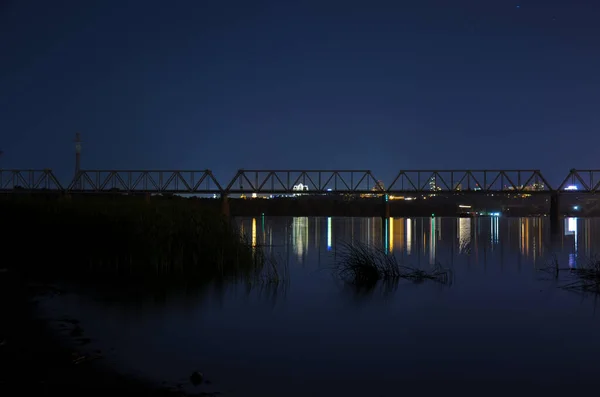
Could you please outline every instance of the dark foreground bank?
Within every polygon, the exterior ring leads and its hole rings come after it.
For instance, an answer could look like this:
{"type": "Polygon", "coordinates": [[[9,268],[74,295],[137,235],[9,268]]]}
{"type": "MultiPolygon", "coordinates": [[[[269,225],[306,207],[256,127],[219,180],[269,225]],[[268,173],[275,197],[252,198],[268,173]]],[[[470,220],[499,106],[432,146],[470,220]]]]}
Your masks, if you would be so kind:
{"type": "MultiPolygon", "coordinates": [[[[185,396],[186,394],[173,388],[145,383],[139,380],[123,376],[103,366],[101,358],[96,360],[86,360],[77,350],[68,347],[60,337],[50,330],[48,324],[36,316],[36,304],[32,298],[49,291],[28,284],[11,272],[0,270],[0,311],[2,315],[0,326],[0,394],[5,396],[22,395],[103,396],[185,396]]],[[[97,352],[100,357],[103,352],[97,352]]]]}

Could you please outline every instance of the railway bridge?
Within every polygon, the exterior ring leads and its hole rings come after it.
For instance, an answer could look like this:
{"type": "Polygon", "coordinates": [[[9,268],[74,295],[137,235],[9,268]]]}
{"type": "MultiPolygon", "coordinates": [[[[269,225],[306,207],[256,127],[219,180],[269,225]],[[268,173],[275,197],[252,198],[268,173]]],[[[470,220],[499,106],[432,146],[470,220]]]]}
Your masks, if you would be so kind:
{"type": "Polygon", "coordinates": [[[78,170],[70,181],[60,181],[51,169],[35,170],[13,169],[0,169],[0,193],[58,193],[68,195],[103,194],[142,194],[146,195],[161,194],[170,194],[220,197],[224,214],[229,212],[228,198],[235,195],[280,196],[303,194],[324,195],[356,195],[381,197],[382,216],[389,216],[389,197],[410,195],[516,195],[521,194],[550,196],[550,218],[558,221],[560,197],[567,195],[594,195],[600,192],[600,170],[584,170],[570,169],[561,180],[550,181],[538,170],[399,170],[394,179],[387,182],[376,178],[372,170],[251,170],[241,169],[230,179],[219,182],[210,169],[198,170],[78,170]]]}

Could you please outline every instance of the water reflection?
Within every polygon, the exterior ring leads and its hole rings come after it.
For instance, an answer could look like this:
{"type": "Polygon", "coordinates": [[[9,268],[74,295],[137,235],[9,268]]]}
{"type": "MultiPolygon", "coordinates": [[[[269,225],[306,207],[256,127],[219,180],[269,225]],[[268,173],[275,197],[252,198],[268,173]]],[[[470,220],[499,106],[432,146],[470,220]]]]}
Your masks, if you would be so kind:
{"type": "Polygon", "coordinates": [[[573,268],[586,264],[593,260],[597,260],[597,257],[600,253],[596,246],[598,240],[594,238],[598,233],[598,223],[595,219],[570,217],[565,219],[563,227],[564,231],[562,235],[561,245],[565,249],[570,248],[569,262],[569,266],[573,268]]]}
{"type": "Polygon", "coordinates": [[[491,219],[491,223],[490,228],[491,226],[491,241],[492,245],[497,245],[499,242],[499,219],[498,217],[494,217],[492,218],[491,219]]]}
{"type": "Polygon", "coordinates": [[[436,264],[437,242],[441,237],[441,226],[442,218],[433,218],[433,216],[430,220],[429,231],[429,262],[431,265],[436,264]]]}
{"type": "Polygon", "coordinates": [[[332,247],[332,219],[333,218],[329,217],[327,219],[327,250],[330,251],[332,247]]]}
{"type": "Polygon", "coordinates": [[[407,229],[406,235],[406,239],[407,253],[409,256],[412,252],[412,240],[413,232],[412,228],[413,222],[411,218],[407,218],[406,223],[406,231],[407,229]]]}
{"type": "Polygon", "coordinates": [[[307,217],[294,217],[292,220],[292,235],[294,251],[297,256],[299,260],[302,260],[308,247],[309,235],[309,223],[307,217]]]}
{"type": "Polygon", "coordinates": [[[567,378],[594,379],[600,368],[595,359],[600,350],[596,336],[600,331],[600,322],[588,303],[538,277],[536,262],[543,263],[553,253],[562,262],[576,266],[578,255],[600,252],[599,219],[566,219],[559,241],[552,241],[547,218],[391,218],[387,219],[258,217],[239,219],[240,229],[248,231],[253,246],[265,244],[289,261],[290,289],[247,283],[211,285],[181,290],[132,304],[116,298],[107,302],[96,297],[64,296],[57,298],[61,311],[81,320],[88,337],[106,344],[102,349],[117,348],[111,363],[154,379],[178,381],[200,366],[218,388],[205,392],[227,390],[227,396],[332,396],[397,395],[398,385],[418,379],[441,381],[483,379],[495,384],[526,378],[540,386],[566,380],[564,376],[574,365],[579,369],[567,378]],[[457,283],[450,289],[434,283],[380,283],[370,289],[360,289],[335,281],[328,270],[340,242],[358,240],[383,247],[409,266],[452,265],[457,283]]]}
{"type": "Polygon", "coordinates": [[[565,262],[575,266],[578,257],[589,257],[599,251],[594,248],[595,241],[590,237],[593,233],[590,219],[565,218],[562,237],[558,245],[549,238],[549,220],[545,218],[504,218],[500,217],[480,218],[386,218],[314,218],[300,217],[271,219],[259,218],[240,219],[241,230],[250,230],[251,242],[253,246],[264,244],[271,251],[282,245],[286,254],[292,254],[299,263],[309,263],[315,252],[334,252],[339,242],[361,241],[381,248],[411,263],[425,263],[429,264],[451,262],[460,256],[468,257],[471,264],[484,263],[491,254],[503,255],[508,253],[518,260],[531,260],[534,265],[540,265],[549,254],[561,253],[565,255],[565,262]],[[290,238],[286,240],[286,230],[290,230],[290,238]]]}
{"type": "Polygon", "coordinates": [[[567,236],[572,235],[574,242],[574,248],[573,252],[569,254],[569,268],[576,268],[577,266],[576,259],[578,246],[577,225],[577,218],[570,217],[565,219],[565,231],[564,235],[567,236]]]}
{"type": "Polygon", "coordinates": [[[459,253],[468,253],[470,242],[471,244],[471,224],[473,220],[472,218],[459,218],[458,223],[458,227],[459,243],[458,245],[459,253]]]}

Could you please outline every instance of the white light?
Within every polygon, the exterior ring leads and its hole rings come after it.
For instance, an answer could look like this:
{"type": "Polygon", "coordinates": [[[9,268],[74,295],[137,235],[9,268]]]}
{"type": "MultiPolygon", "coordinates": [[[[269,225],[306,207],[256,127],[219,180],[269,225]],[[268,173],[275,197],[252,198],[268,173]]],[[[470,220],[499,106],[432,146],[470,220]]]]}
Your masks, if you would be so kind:
{"type": "Polygon", "coordinates": [[[308,185],[305,185],[301,183],[297,184],[299,185],[294,185],[292,189],[295,191],[308,191],[309,189],[308,185]]]}
{"type": "Polygon", "coordinates": [[[328,217],[327,220],[327,249],[330,250],[331,250],[332,242],[332,221],[331,217],[328,217]]]}
{"type": "Polygon", "coordinates": [[[577,218],[568,218],[568,229],[566,229],[570,232],[575,232],[577,228],[577,218]]]}
{"type": "Polygon", "coordinates": [[[567,186],[564,190],[578,190],[578,187],[575,185],[571,185],[567,186]]]}

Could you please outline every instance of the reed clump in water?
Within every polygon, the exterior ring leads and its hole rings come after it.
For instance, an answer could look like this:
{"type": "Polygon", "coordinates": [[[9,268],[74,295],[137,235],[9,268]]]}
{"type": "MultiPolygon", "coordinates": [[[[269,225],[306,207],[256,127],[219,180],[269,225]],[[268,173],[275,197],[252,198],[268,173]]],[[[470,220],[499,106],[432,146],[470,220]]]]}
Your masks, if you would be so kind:
{"type": "Polygon", "coordinates": [[[375,283],[380,280],[394,280],[405,279],[417,282],[422,282],[428,280],[446,284],[451,282],[452,278],[452,273],[450,269],[445,269],[437,263],[430,271],[413,268],[399,264],[395,256],[387,253],[382,249],[358,242],[353,243],[342,243],[341,248],[335,251],[336,259],[334,269],[338,276],[344,280],[359,285],[367,285],[375,283]]]}
{"type": "Polygon", "coordinates": [[[554,274],[557,279],[560,274],[568,272],[571,275],[575,276],[576,280],[559,287],[565,289],[600,294],[600,259],[596,256],[583,261],[575,268],[568,267],[564,268],[560,267],[558,259],[555,257],[550,265],[541,270],[554,274]]]}
{"type": "Polygon", "coordinates": [[[4,247],[9,247],[14,254],[3,258],[9,266],[33,275],[49,274],[54,275],[128,275],[134,277],[160,277],[171,276],[236,277],[254,273],[262,268],[264,261],[263,251],[252,247],[231,222],[219,213],[196,206],[188,200],[153,199],[149,201],[134,197],[102,197],[65,199],[28,197],[9,197],[0,199],[0,227],[4,247]]]}

